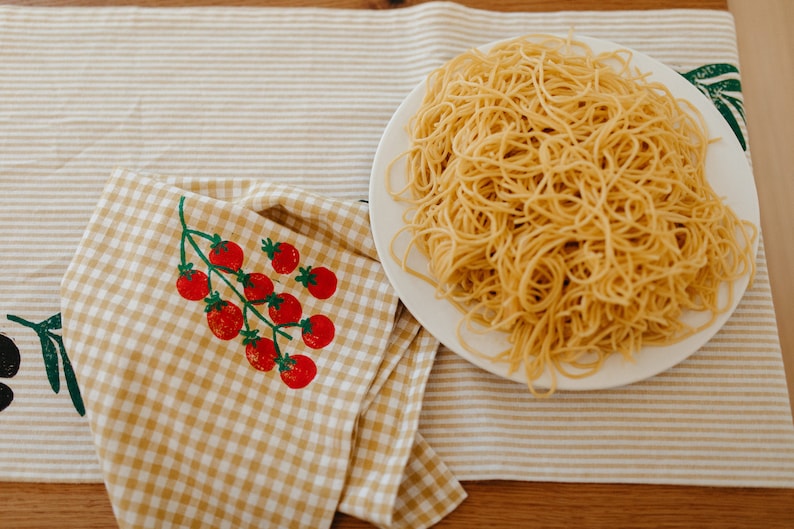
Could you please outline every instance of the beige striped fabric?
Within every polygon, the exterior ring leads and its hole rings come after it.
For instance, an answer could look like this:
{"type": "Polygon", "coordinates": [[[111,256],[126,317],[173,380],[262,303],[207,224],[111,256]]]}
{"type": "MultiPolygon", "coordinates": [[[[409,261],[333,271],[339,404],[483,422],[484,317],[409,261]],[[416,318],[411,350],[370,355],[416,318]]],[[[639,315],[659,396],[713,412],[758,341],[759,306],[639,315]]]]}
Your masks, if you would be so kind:
{"type": "MultiPolygon", "coordinates": [[[[0,474],[4,479],[92,481],[103,479],[86,420],[75,411],[61,368],[57,395],[47,379],[39,336],[30,328],[6,319],[7,313],[40,323],[59,311],[58,287],[109,175],[117,165],[170,176],[168,182],[201,195],[243,203],[253,181],[278,182],[342,200],[366,199],[372,159],[385,124],[404,97],[432,68],[469,47],[501,38],[534,32],[574,32],[615,41],[655,57],[681,73],[715,62],[739,66],[733,21],[727,12],[694,10],[522,13],[486,13],[442,1],[386,11],[218,8],[184,9],[99,8],[70,9],[0,8],[0,146],[0,190],[3,227],[0,328],[22,351],[22,365],[14,378],[1,380],[14,391],[14,401],[0,413],[0,474]]],[[[518,384],[497,379],[441,348],[429,377],[418,427],[425,441],[460,479],[510,478],[532,480],[635,482],[763,486],[794,485],[794,436],[762,244],[758,260],[758,278],[727,325],[708,345],[677,367],[641,383],[609,391],[558,394],[552,399],[536,401],[518,384]]],[[[368,509],[352,498],[351,508],[368,509]]]]}

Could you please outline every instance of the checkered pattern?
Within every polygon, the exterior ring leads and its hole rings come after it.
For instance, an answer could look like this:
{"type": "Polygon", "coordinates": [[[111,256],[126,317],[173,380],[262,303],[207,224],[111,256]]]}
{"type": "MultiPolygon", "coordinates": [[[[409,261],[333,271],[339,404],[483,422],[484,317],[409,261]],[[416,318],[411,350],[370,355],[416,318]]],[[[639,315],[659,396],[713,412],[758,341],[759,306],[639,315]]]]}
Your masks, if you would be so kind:
{"type": "MultiPolygon", "coordinates": [[[[62,283],[63,334],[81,386],[105,481],[121,527],[220,526],[327,527],[337,508],[383,527],[419,527],[433,523],[464,499],[464,492],[451,474],[416,432],[422,399],[437,344],[401,306],[378,264],[369,233],[366,204],[326,199],[285,186],[252,182],[240,189],[188,191],[162,179],[118,169],[111,178],[62,283]],[[247,361],[241,340],[220,341],[208,328],[203,302],[184,300],[175,289],[183,229],[178,204],[184,196],[184,219],[189,228],[237,242],[245,251],[244,271],[268,271],[277,288],[299,296],[304,315],[323,313],[332,319],[337,331],[332,343],[317,351],[304,346],[296,330],[285,345],[291,355],[304,354],[316,361],[318,376],[305,388],[293,390],[279,379],[278,367],[269,372],[256,371],[247,361]],[[301,252],[301,264],[323,265],[336,272],[339,282],[334,297],[322,301],[294,290],[292,278],[274,273],[259,241],[264,238],[292,243],[301,252]],[[233,204],[206,195],[235,195],[233,204]]],[[[231,288],[215,280],[212,287],[233,298],[231,288]]]]}
{"type": "Polygon", "coordinates": [[[450,480],[445,466],[441,465],[419,434],[414,435],[419,418],[425,382],[432,364],[432,357],[421,352],[435,346],[435,341],[427,331],[421,327],[407,311],[401,311],[397,319],[385,361],[373,385],[365,402],[366,408],[358,425],[355,448],[347,483],[340,506],[341,511],[368,521],[380,527],[418,527],[434,523],[445,508],[457,505],[464,497],[456,481],[450,480]],[[402,512],[407,509],[400,508],[395,518],[395,505],[411,505],[410,509],[442,490],[445,500],[421,506],[416,513],[402,512]],[[411,472],[406,480],[384,479],[384,475],[394,477],[402,475],[408,460],[413,455],[414,464],[421,461],[419,473],[411,472]]]}

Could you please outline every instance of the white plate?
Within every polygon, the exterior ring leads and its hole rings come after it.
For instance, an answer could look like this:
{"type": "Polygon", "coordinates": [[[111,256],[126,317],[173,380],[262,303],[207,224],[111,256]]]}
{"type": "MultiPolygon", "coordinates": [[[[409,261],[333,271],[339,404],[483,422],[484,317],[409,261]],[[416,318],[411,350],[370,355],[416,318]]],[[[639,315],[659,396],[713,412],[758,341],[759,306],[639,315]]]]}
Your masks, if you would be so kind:
{"type": "MultiPolygon", "coordinates": [[[[407,205],[394,200],[387,191],[385,183],[386,168],[392,160],[410,147],[406,126],[420,105],[425,92],[424,81],[412,91],[398,108],[384,131],[374,159],[369,190],[370,219],[376,247],[388,277],[402,301],[421,324],[450,349],[479,367],[500,376],[527,383],[522,369],[509,375],[507,365],[471,354],[459,341],[456,332],[462,314],[447,301],[436,297],[434,287],[408,273],[390,255],[389,244],[403,225],[402,215],[407,205]]],[[[752,173],[745,154],[731,129],[709,99],[679,74],[656,60],[632,50],[632,63],[642,71],[651,73],[649,79],[665,84],[676,97],[688,100],[699,109],[705,120],[710,138],[721,138],[709,146],[706,161],[706,175],[714,189],[741,218],[760,226],[757,194],[752,173]]],[[[722,327],[735,309],[749,282],[749,274],[735,281],[733,305],[710,326],[698,333],[670,346],[646,346],[635,354],[634,361],[627,361],[617,354],[610,356],[598,372],[583,378],[557,377],[557,389],[588,390],[612,388],[636,382],[660,373],[677,364],[698,350],[722,327]]],[[[506,348],[506,334],[495,332],[484,336],[467,337],[467,341],[489,356],[506,348]]],[[[629,48],[604,40],[575,36],[575,40],[587,43],[595,53],[629,48]]],[[[394,188],[399,189],[405,180],[404,163],[395,163],[391,175],[394,188]]],[[[414,251],[409,260],[417,270],[426,270],[426,259],[414,251]]],[[[550,376],[548,372],[534,383],[537,388],[549,387],[550,376]]],[[[702,319],[702,314],[688,313],[681,318],[690,324],[702,319]]],[[[395,248],[404,248],[399,238],[395,248]]],[[[482,46],[485,51],[495,43],[482,46]]]]}

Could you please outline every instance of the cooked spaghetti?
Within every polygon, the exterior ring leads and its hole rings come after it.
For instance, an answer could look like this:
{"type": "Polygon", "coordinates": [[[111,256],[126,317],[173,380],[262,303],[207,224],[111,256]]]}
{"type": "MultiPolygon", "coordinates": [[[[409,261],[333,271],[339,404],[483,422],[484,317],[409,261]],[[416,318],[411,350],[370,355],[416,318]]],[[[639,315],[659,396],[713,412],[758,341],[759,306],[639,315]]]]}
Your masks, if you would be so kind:
{"type": "Polygon", "coordinates": [[[737,218],[708,184],[703,166],[709,141],[698,110],[631,68],[628,50],[597,55],[585,44],[569,39],[536,36],[508,41],[483,52],[474,49],[451,60],[429,76],[424,100],[409,126],[411,149],[405,154],[407,186],[389,190],[395,198],[409,203],[404,222],[412,240],[402,259],[404,267],[413,246],[429,259],[429,271],[411,270],[434,284],[438,293],[463,311],[459,337],[463,327],[483,332],[506,331],[511,346],[492,360],[508,362],[511,373],[523,367],[532,393],[541,394],[534,382],[548,369],[553,379],[545,394],[554,393],[557,373],[579,378],[596,372],[608,356],[617,353],[629,358],[644,345],[673,343],[708,325],[731,304],[719,295],[720,287],[754,270],[753,240],[756,227],[737,218]],[[685,311],[708,311],[712,319],[696,329],[682,322],[685,311]]]}

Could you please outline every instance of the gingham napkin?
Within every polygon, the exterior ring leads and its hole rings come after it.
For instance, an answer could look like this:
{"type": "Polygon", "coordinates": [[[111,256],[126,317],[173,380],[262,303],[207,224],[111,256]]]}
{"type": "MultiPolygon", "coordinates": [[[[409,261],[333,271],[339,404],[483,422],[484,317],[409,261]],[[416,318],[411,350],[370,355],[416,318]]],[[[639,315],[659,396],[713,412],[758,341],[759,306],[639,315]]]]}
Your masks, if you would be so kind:
{"type": "Polygon", "coordinates": [[[327,199],[285,185],[257,182],[234,204],[173,186],[159,179],[119,169],[112,175],[62,282],[63,338],[70,351],[111,501],[121,527],[220,526],[325,527],[338,509],[383,527],[422,527],[433,524],[464,499],[463,489],[416,431],[424,389],[438,345],[402,307],[382,272],[370,237],[366,203],[327,199]]]}

